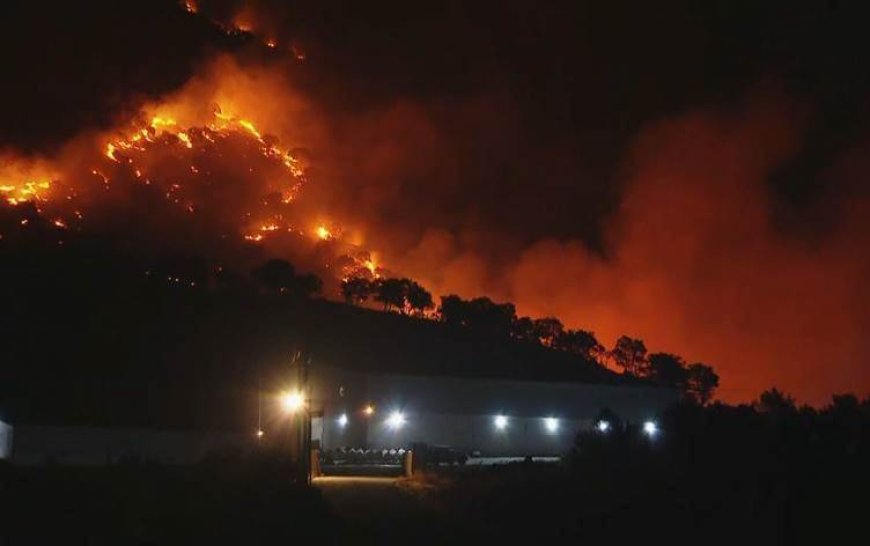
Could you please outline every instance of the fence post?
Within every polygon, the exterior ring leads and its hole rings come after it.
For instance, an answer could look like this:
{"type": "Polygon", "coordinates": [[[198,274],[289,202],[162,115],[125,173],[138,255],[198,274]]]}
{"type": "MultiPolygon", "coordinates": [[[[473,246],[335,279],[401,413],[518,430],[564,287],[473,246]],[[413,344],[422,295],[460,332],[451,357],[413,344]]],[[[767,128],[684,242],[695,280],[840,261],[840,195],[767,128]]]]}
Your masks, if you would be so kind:
{"type": "Polygon", "coordinates": [[[413,476],[413,450],[407,450],[404,455],[403,462],[404,472],[404,476],[409,478],[413,476]]]}

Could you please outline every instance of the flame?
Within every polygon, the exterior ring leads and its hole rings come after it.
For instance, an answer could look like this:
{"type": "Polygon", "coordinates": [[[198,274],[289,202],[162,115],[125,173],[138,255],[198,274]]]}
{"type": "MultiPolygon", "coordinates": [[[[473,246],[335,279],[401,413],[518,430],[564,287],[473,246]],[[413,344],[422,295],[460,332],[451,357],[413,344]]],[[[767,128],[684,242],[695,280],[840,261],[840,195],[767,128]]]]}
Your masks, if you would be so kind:
{"type": "Polygon", "coordinates": [[[176,135],[180,141],[188,148],[192,148],[193,146],[190,138],[188,134],[184,132],[180,132],[176,135]]]}
{"type": "MultiPolygon", "coordinates": [[[[148,195],[159,196],[180,213],[168,223],[191,221],[216,223],[220,238],[263,245],[271,255],[290,258],[297,251],[307,252],[301,245],[331,241],[316,254],[320,266],[339,273],[378,276],[379,267],[362,245],[361,234],[346,239],[341,222],[311,223],[304,197],[307,180],[307,162],[295,152],[305,143],[292,143],[299,148],[288,146],[272,133],[270,108],[261,109],[250,93],[259,93],[259,86],[238,86],[238,77],[212,87],[192,85],[156,103],[146,105],[132,119],[101,135],[81,135],[72,148],[54,159],[44,158],[38,163],[14,156],[0,164],[0,195],[10,206],[29,201],[40,203],[35,212],[45,215],[48,223],[61,230],[85,224],[90,207],[102,206],[119,194],[128,199],[127,191],[139,184],[151,187],[148,195]],[[232,185],[240,177],[239,199],[234,198],[232,185]]],[[[95,223],[106,215],[94,214],[95,223]]]]}
{"type": "Polygon", "coordinates": [[[332,238],[333,236],[332,232],[325,226],[321,225],[316,228],[315,232],[317,237],[322,240],[327,240],[332,238]]]}
{"type": "Polygon", "coordinates": [[[26,202],[33,201],[43,201],[47,199],[48,193],[52,183],[48,180],[30,180],[17,184],[11,183],[0,186],[0,193],[4,194],[6,200],[9,204],[16,205],[26,202]]]}
{"type": "Polygon", "coordinates": [[[370,258],[363,262],[363,266],[376,278],[380,277],[378,271],[378,267],[374,259],[370,258]]]}

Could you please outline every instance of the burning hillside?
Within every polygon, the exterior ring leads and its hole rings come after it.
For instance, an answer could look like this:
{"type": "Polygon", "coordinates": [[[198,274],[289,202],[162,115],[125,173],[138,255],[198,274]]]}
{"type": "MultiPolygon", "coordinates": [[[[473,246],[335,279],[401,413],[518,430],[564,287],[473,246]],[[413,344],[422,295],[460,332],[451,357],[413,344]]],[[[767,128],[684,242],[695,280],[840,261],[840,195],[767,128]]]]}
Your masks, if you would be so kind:
{"type": "Polygon", "coordinates": [[[241,81],[251,86],[256,82],[239,76],[234,64],[225,60],[216,63],[210,81],[198,80],[167,101],[146,106],[120,128],[98,135],[83,135],[68,144],[56,157],[33,160],[7,155],[3,161],[0,190],[8,206],[30,209],[51,220],[58,229],[93,229],[120,228],[116,235],[135,240],[154,238],[158,245],[167,238],[177,239],[169,246],[190,244],[190,249],[208,255],[215,265],[229,263],[250,266],[254,255],[282,256],[334,280],[358,274],[377,275],[379,267],[373,254],[362,247],[360,237],[350,238],[339,222],[325,214],[315,214],[305,200],[309,154],[303,147],[287,145],[240,112],[245,108],[232,106],[259,101],[254,89],[233,87],[241,81]]]}
{"type": "Polygon", "coordinates": [[[867,68],[839,63],[862,48],[839,39],[864,37],[857,15],[820,16],[803,8],[770,19],[753,12],[757,40],[737,45],[722,12],[690,17],[670,6],[629,13],[602,5],[590,11],[571,2],[555,2],[546,10],[531,1],[496,10],[484,3],[456,3],[451,10],[417,10],[414,4],[213,0],[146,2],[124,13],[106,1],[66,4],[52,10],[22,2],[16,19],[30,23],[7,31],[10,75],[0,118],[0,194],[4,202],[0,244],[9,247],[16,235],[47,233],[61,244],[75,237],[105,239],[142,265],[161,257],[195,255],[210,266],[247,272],[275,257],[323,278],[328,296],[342,277],[385,275],[384,266],[423,285],[435,295],[483,296],[515,304],[518,315],[559,317],[567,327],[589,329],[609,348],[621,333],[642,338],[649,346],[713,364],[722,375],[722,398],[742,401],[773,385],[817,403],[830,393],[868,384],[868,223],[866,82],[852,81],[867,68]],[[706,35],[709,47],[690,47],[706,35]]]}

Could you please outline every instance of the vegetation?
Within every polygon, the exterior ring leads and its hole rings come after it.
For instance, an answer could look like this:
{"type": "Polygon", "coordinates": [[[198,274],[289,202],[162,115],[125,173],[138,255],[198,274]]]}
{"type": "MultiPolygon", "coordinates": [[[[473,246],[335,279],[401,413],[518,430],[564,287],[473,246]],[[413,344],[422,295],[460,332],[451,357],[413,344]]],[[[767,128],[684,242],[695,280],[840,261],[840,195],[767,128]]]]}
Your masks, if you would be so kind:
{"type": "Polygon", "coordinates": [[[268,290],[298,298],[309,298],[320,293],[322,288],[322,280],[314,274],[297,274],[294,267],[289,262],[279,259],[271,259],[261,266],[252,271],[252,277],[268,290]]]}
{"type": "Polygon", "coordinates": [[[509,338],[572,354],[603,366],[612,363],[629,375],[650,380],[658,384],[680,389],[687,398],[704,405],[712,399],[719,382],[718,376],[710,365],[699,363],[688,366],[681,356],[668,353],[648,354],[644,341],[622,335],[609,351],[599,342],[592,331],[567,329],[557,317],[534,318],[517,316],[513,303],[497,303],[485,297],[466,300],[456,295],[443,295],[436,313],[426,315],[434,306],[430,293],[417,283],[409,279],[389,278],[371,280],[361,277],[352,277],[343,281],[341,288],[344,301],[350,305],[362,305],[370,299],[380,303],[384,311],[396,310],[401,313],[427,316],[451,326],[464,328],[480,336],[509,338]]]}
{"type": "MultiPolygon", "coordinates": [[[[788,396],[774,390],[763,393],[754,405],[744,406],[682,404],[673,408],[659,419],[661,433],[651,439],[635,426],[615,424],[605,433],[596,430],[579,435],[571,453],[560,466],[528,463],[466,473],[440,482],[435,495],[454,517],[465,541],[481,543],[569,543],[616,544],[660,543],[673,544],[779,544],[851,542],[864,532],[864,507],[859,501],[870,482],[866,461],[870,453],[870,398],[859,400],[851,395],[837,396],[822,410],[795,407],[788,396]]],[[[606,415],[611,423],[618,423],[617,416],[606,415]]]]}

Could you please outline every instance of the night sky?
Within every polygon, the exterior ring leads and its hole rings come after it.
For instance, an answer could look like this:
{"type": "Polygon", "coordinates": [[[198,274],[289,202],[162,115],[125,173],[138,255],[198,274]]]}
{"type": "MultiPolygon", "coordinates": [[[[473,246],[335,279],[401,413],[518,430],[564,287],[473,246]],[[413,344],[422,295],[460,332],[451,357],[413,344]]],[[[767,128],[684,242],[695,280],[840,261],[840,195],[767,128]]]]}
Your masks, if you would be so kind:
{"type": "Polygon", "coordinates": [[[64,3],[5,2],[0,11],[6,24],[0,42],[4,80],[0,100],[0,158],[70,157],[70,145],[125,124],[144,105],[193,89],[197,82],[245,89],[259,124],[311,157],[307,210],[346,225],[394,271],[419,280],[437,295],[452,293],[513,301],[523,315],[560,317],[567,325],[593,330],[607,346],[622,332],[645,339],[648,346],[714,365],[722,377],[721,397],[745,401],[773,384],[816,404],[834,392],[870,390],[870,299],[866,279],[870,277],[870,159],[870,40],[865,28],[870,5],[846,1],[476,2],[210,2],[198,0],[193,15],[175,1],[64,3]],[[253,83],[263,92],[250,97],[253,83]]]}

